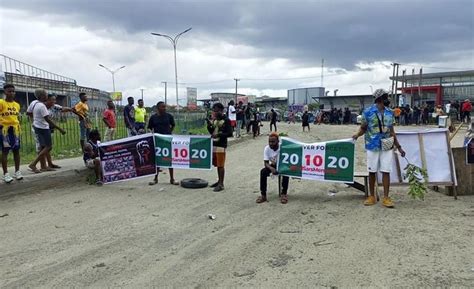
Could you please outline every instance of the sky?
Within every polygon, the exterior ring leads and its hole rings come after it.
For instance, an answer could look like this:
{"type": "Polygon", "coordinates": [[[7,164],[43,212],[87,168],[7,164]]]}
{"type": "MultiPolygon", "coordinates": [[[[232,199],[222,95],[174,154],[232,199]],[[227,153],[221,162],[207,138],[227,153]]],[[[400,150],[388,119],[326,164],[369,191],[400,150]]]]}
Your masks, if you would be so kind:
{"type": "Polygon", "coordinates": [[[278,97],[287,96],[287,89],[321,86],[321,63],[324,58],[323,85],[331,94],[338,88],[338,95],[368,94],[377,88],[389,88],[393,62],[401,63],[400,72],[405,68],[409,74],[423,67],[423,73],[474,69],[474,0],[401,0],[355,1],[351,0],[289,1],[190,1],[114,0],[3,0],[0,9],[0,53],[43,69],[73,78],[81,85],[112,91],[111,74],[98,65],[102,64],[112,69],[126,66],[115,74],[116,90],[127,96],[140,97],[143,88],[145,103],[151,105],[164,98],[164,81],[168,82],[168,98],[170,103],[175,103],[175,77],[173,47],[167,39],[151,35],[152,32],[173,36],[191,27],[190,31],[180,37],[177,46],[178,79],[179,97],[183,104],[186,97],[186,87],[196,87],[199,99],[208,98],[211,92],[235,92],[235,78],[239,79],[238,93],[278,97]]]}

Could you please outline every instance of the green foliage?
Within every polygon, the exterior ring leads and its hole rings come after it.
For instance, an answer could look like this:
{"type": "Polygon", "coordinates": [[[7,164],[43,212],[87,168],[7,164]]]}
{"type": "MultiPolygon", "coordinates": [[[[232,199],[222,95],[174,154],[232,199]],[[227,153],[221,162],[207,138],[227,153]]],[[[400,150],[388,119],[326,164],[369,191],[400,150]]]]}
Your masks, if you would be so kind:
{"type": "Polygon", "coordinates": [[[309,106],[308,107],[309,111],[314,111],[319,109],[319,103],[311,103],[307,105],[309,106]]]}
{"type": "Polygon", "coordinates": [[[288,135],[288,133],[284,132],[279,132],[279,136],[283,137],[287,137],[288,135]]]}
{"type": "Polygon", "coordinates": [[[406,172],[404,175],[404,179],[408,179],[409,183],[409,189],[408,194],[414,199],[419,199],[424,200],[424,197],[427,190],[427,186],[426,185],[428,178],[427,170],[419,167],[413,164],[408,163],[408,164],[405,168],[406,172]]]}

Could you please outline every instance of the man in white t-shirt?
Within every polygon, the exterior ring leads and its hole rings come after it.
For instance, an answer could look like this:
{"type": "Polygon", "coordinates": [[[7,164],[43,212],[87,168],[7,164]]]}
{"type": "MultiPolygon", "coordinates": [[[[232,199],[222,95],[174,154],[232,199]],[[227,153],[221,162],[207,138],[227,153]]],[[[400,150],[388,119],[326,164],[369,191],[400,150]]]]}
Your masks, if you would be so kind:
{"type": "MultiPolygon", "coordinates": [[[[28,107],[26,113],[30,118],[33,123],[33,110],[39,101],[40,102],[45,103],[48,98],[48,92],[44,89],[36,89],[35,94],[36,100],[32,101],[28,107]]],[[[53,163],[51,158],[47,160],[45,159],[41,159],[40,162],[41,171],[50,171],[61,168],[61,167],[53,163]]],[[[51,108],[49,108],[50,115],[53,119],[53,112],[73,112],[72,108],[67,107],[63,107],[55,103],[51,108]]],[[[42,150],[38,140],[38,137],[32,124],[31,129],[34,136],[36,147],[36,152],[38,153],[42,150]]]]}
{"type": "MultiPolygon", "coordinates": [[[[271,175],[278,175],[278,172],[276,168],[278,161],[279,154],[280,150],[279,145],[279,136],[277,132],[273,132],[269,134],[268,144],[264,150],[264,168],[260,172],[260,186],[261,196],[255,201],[258,203],[262,203],[267,201],[267,195],[266,197],[267,187],[267,177],[271,175]]],[[[287,194],[289,182],[289,176],[282,176],[282,191],[280,197],[280,202],[285,205],[288,201],[288,197],[287,194]]]]}
{"type": "Polygon", "coordinates": [[[237,121],[237,117],[236,110],[234,106],[234,102],[232,99],[228,104],[228,118],[229,118],[232,129],[233,130],[235,129],[237,121]]]}
{"type": "Polygon", "coordinates": [[[48,109],[54,106],[56,100],[54,96],[49,96],[45,102],[38,101],[32,110],[33,120],[33,127],[38,138],[38,140],[41,149],[37,156],[35,160],[28,165],[29,169],[35,173],[42,172],[36,168],[37,163],[44,158],[49,159],[51,158],[50,153],[52,146],[51,129],[56,129],[63,134],[67,133],[63,129],[59,127],[52,121],[50,117],[50,113],[48,109]]]}

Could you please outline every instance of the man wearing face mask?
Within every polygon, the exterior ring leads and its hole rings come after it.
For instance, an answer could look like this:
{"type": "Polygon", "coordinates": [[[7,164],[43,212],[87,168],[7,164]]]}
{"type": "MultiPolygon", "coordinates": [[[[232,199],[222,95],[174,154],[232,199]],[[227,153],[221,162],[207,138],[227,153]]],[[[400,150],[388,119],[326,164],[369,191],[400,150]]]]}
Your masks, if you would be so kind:
{"type": "Polygon", "coordinates": [[[393,112],[388,106],[390,102],[388,98],[388,93],[382,89],[377,89],[374,93],[374,104],[368,108],[363,112],[361,125],[359,131],[351,137],[356,141],[358,137],[365,135],[365,146],[367,153],[367,166],[369,173],[369,187],[370,195],[363,204],[367,206],[376,204],[377,200],[375,196],[375,189],[376,175],[379,170],[382,174],[382,180],[384,191],[384,195],[382,205],[389,208],[395,206],[389,196],[390,173],[392,168],[393,152],[393,148],[397,149],[404,158],[405,153],[400,145],[396,137],[394,129],[395,120],[393,112]]]}

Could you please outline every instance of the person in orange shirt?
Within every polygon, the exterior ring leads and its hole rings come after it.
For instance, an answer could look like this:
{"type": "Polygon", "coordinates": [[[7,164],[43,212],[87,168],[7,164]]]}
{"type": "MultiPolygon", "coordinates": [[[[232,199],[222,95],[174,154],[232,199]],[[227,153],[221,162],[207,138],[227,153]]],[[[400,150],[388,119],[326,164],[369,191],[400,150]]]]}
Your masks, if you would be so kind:
{"type": "Polygon", "coordinates": [[[80,131],[80,142],[81,148],[83,151],[84,147],[85,141],[89,139],[89,135],[91,128],[91,123],[89,119],[89,108],[87,104],[87,97],[86,93],[83,92],[79,94],[80,100],[74,107],[74,112],[78,115],[79,119],[80,131]]]}
{"type": "Polygon", "coordinates": [[[399,124],[399,117],[401,113],[401,110],[398,106],[393,109],[393,110],[395,118],[397,124],[399,124]]]}
{"type": "Polygon", "coordinates": [[[11,84],[7,84],[3,87],[5,94],[5,99],[0,99],[0,141],[1,159],[4,176],[2,180],[6,183],[11,183],[14,178],[18,180],[24,179],[20,171],[20,156],[19,152],[20,146],[20,123],[19,121],[20,105],[14,100],[15,96],[15,87],[11,84]],[[15,168],[15,172],[13,177],[8,173],[8,156],[10,149],[13,153],[15,168]]]}

